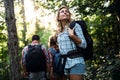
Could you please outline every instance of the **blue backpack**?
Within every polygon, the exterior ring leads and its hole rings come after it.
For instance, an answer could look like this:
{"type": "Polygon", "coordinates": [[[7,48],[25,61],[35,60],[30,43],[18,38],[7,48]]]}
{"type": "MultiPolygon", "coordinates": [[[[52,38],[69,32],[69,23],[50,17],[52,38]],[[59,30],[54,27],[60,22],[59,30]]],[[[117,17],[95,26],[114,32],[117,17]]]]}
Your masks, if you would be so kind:
{"type": "Polygon", "coordinates": [[[58,52],[53,48],[49,48],[48,50],[49,50],[53,57],[53,71],[56,72],[58,64],[60,57],[60,53],[58,52]]]}

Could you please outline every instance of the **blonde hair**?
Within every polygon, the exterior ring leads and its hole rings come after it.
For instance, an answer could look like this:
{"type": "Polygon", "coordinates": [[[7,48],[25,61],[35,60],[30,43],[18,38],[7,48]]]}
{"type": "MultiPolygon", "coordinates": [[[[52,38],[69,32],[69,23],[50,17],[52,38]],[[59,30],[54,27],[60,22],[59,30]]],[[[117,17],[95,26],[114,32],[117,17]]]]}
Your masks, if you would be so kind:
{"type": "Polygon", "coordinates": [[[61,21],[59,19],[59,13],[61,9],[66,8],[69,12],[70,16],[70,20],[69,18],[68,23],[70,23],[72,19],[71,18],[71,14],[68,7],[64,5],[62,5],[58,10],[56,14],[56,19],[58,30],[60,33],[63,29],[61,23],[61,21]]]}

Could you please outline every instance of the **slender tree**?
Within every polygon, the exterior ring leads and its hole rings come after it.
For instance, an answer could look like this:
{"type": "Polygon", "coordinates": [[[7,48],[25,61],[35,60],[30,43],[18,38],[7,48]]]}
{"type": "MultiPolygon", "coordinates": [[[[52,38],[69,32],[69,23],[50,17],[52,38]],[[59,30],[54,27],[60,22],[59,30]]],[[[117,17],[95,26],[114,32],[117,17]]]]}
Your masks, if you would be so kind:
{"type": "Polygon", "coordinates": [[[22,11],[23,23],[23,29],[24,27],[23,36],[23,41],[25,44],[26,45],[27,44],[26,39],[26,35],[27,29],[26,25],[27,27],[26,22],[25,12],[24,5],[24,0],[21,0],[22,6],[22,11]]]}
{"type": "Polygon", "coordinates": [[[8,48],[10,60],[10,80],[20,80],[21,76],[20,75],[20,67],[18,55],[18,40],[16,28],[16,21],[14,11],[14,4],[13,0],[4,0],[5,11],[5,15],[6,17],[5,18],[7,27],[8,35],[8,48]]]}

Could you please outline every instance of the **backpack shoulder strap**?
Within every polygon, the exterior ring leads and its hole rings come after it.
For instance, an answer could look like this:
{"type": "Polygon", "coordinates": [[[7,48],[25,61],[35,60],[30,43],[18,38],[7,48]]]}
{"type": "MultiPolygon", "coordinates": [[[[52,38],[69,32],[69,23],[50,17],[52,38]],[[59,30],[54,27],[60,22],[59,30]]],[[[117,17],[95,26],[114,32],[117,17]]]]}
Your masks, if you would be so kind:
{"type": "Polygon", "coordinates": [[[40,47],[38,48],[42,48],[42,44],[37,45],[40,47]]]}
{"type": "Polygon", "coordinates": [[[75,22],[78,23],[80,26],[81,24],[82,29],[87,29],[87,25],[86,25],[85,21],[81,20],[79,20],[75,22]]]}
{"type": "Polygon", "coordinates": [[[77,20],[76,22],[75,20],[70,23],[70,27],[72,30],[77,22],[81,27],[83,30],[86,29],[87,29],[87,25],[86,25],[85,21],[81,20],[77,20]]]}
{"type": "Polygon", "coordinates": [[[84,35],[88,34],[87,27],[87,26],[85,22],[86,21],[81,20],[80,21],[76,21],[76,23],[78,23],[81,27],[84,35]]]}
{"type": "Polygon", "coordinates": [[[73,29],[76,23],[76,21],[72,21],[69,26],[72,30],[73,29]]]}
{"type": "Polygon", "coordinates": [[[32,46],[33,45],[29,44],[27,46],[27,53],[29,51],[32,46]]]}

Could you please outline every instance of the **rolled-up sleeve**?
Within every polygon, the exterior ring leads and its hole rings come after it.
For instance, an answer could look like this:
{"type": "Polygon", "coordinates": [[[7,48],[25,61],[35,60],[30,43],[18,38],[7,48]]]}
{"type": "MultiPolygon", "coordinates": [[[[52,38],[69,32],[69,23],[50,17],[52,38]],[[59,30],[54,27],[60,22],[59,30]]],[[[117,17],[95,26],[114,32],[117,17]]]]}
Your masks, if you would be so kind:
{"type": "Polygon", "coordinates": [[[87,47],[87,43],[83,34],[83,33],[82,29],[80,25],[76,23],[75,28],[75,32],[76,34],[81,40],[82,41],[81,44],[78,44],[79,47],[86,48],[87,47]]]}

